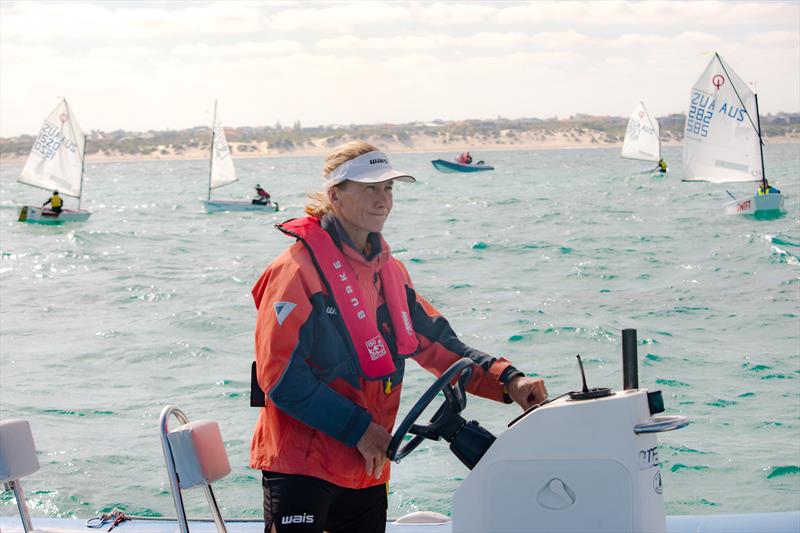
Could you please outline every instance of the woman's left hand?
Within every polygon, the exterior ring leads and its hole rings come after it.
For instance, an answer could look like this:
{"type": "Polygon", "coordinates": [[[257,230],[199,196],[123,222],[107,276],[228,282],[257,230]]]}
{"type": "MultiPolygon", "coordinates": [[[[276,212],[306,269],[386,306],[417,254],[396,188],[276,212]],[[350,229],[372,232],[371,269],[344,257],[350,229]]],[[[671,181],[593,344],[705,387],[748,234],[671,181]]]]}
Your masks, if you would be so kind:
{"type": "Polygon", "coordinates": [[[506,383],[506,389],[510,398],[525,410],[544,401],[547,397],[547,391],[543,379],[523,376],[517,376],[506,383]]]}

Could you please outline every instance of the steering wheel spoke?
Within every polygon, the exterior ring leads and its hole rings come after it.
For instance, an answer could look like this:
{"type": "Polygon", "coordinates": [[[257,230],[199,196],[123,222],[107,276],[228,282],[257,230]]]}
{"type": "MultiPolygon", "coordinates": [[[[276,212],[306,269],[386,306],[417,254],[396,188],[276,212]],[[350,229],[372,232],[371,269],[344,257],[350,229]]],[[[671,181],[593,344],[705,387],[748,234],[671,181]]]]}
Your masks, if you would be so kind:
{"type": "Polygon", "coordinates": [[[431,425],[423,425],[413,424],[409,429],[408,433],[414,435],[418,436],[432,440],[440,440],[440,435],[433,429],[431,425]]]}
{"type": "Polygon", "coordinates": [[[472,360],[463,357],[454,363],[427,389],[398,426],[390,442],[387,452],[388,459],[398,462],[405,457],[419,445],[423,439],[439,440],[442,436],[441,430],[445,429],[453,416],[457,416],[466,406],[466,395],[465,388],[472,375],[472,360]],[[431,419],[429,424],[416,424],[417,420],[439,393],[443,392],[445,399],[431,419]],[[412,439],[401,446],[407,434],[415,435],[412,439]],[[455,379],[455,385],[452,384],[455,379]]]}

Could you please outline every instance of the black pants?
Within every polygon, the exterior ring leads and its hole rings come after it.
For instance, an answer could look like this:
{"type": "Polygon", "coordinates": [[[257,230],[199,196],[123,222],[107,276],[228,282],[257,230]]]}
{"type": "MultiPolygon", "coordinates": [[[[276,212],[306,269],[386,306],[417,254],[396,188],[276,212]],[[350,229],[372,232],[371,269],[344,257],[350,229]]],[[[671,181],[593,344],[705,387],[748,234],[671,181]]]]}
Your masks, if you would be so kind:
{"type": "Polygon", "coordinates": [[[383,533],[386,527],[387,501],[386,485],[379,485],[363,489],[351,489],[338,486],[318,478],[269,472],[263,471],[263,478],[265,533],[269,533],[273,522],[278,533],[320,533],[324,531],[331,533],[383,533]]]}

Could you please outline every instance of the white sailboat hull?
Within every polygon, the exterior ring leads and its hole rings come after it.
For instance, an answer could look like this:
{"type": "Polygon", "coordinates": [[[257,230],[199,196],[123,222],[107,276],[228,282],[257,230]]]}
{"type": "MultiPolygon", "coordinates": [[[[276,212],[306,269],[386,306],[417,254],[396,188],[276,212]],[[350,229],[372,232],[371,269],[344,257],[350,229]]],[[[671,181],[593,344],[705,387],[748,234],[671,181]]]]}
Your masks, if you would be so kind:
{"type": "Polygon", "coordinates": [[[90,217],[91,212],[84,210],[75,210],[63,209],[60,213],[56,213],[49,209],[45,209],[38,206],[29,206],[25,205],[20,207],[18,215],[18,221],[23,222],[45,224],[61,224],[67,222],[84,222],[90,217]]]}
{"type": "Polygon", "coordinates": [[[279,210],[279,206],[276,202],[265,204],[255,204],[250,201],[238,200],[226,200],[212,199],[204,201],[205,208],[208,213],[230,211],[237,211],[242,212],[246,211],[267,212],[275,212],[279,210]]]}
{"type": "Polygon", "coordinates": [[[744,200],[729,202],[725,208],[725,213],[729,215],[736,214],[742,214],[777,213],[783,211],[784,199],[783,194],[771,194],[761,195],[755,194],[744,200]]]}
{"type": "MultiPolygon", "coordinates": [[[[705,532],[750,533],[754,531],[769,533],[796,533],[800,528],[800,512],[765,513],[717,515],[694,515],[666,516],[666,533],[701,533],[705,532]]],[[[122,533],[174,533],[180,530],[175,519],[145,519],[135,518],[120,523],[112,531],[122,533]]],[[[76,519],[33,518],[32,522],[37,532],[82,533],[89,531],[106,531],[111,523],[106,523],[104,527],[96,529],[87,529],[86,520],[76,519]]],[[[386,521],[386,533],[453,533],[452,524],[449,520],[437,523],[404,522],[404,519],[386,521]]],[[[264,533],[264,523],[260,520],[234,520],[224,520],[228,533],[264,533]]],[[[0,517],[0,530],[6,533],[20,533],[24,532],[20,519],[16,516],[0,517]]],[[[217,530],[212,520],[189,520],[189,528],[192,533],[216,533],[217,530]]]]}

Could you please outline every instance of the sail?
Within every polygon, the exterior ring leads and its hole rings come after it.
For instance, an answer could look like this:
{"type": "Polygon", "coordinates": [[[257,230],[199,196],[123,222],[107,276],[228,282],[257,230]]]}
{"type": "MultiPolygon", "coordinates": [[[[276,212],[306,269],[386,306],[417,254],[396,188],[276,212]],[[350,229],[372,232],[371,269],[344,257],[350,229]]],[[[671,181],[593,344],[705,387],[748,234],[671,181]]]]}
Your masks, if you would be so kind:
{"type": "Polygon", "coordinates": [[[222,124],[219,120],[215,118],[213,137],[211,168],[209,189],[212,189],[224,186],[237,181],[236,173],[233,161],[222,124]]]}
{"type": "Polygon", "coordinates": [[[58,190],[60,194],[80,198],[83,170],[83,161],[85,142],[85,136],[76,118],[69,107],[66,100],[62,99],[52,112],[46,117],[32,148],[18,181],[25,184],[49,190],[58,190]]]}
{"type": "Polygon", "coordinates": [[[622,157],[632,159],[657,162],[660,160],[660,152],[659,129],[657,121],[651,118],[647,112],[643,103],[641,101],[636,107],[630,117],[627,126],[621,154],[622,157]]]}
{"type": "Polygon", "coordinates": [[[722,58],[716,53],[692,88],[684,133],[683,154],[683,181],[707,181],[716,183],[758,181],[762,179],[759,130],[758,132],[755,95],[722,58]]]}

